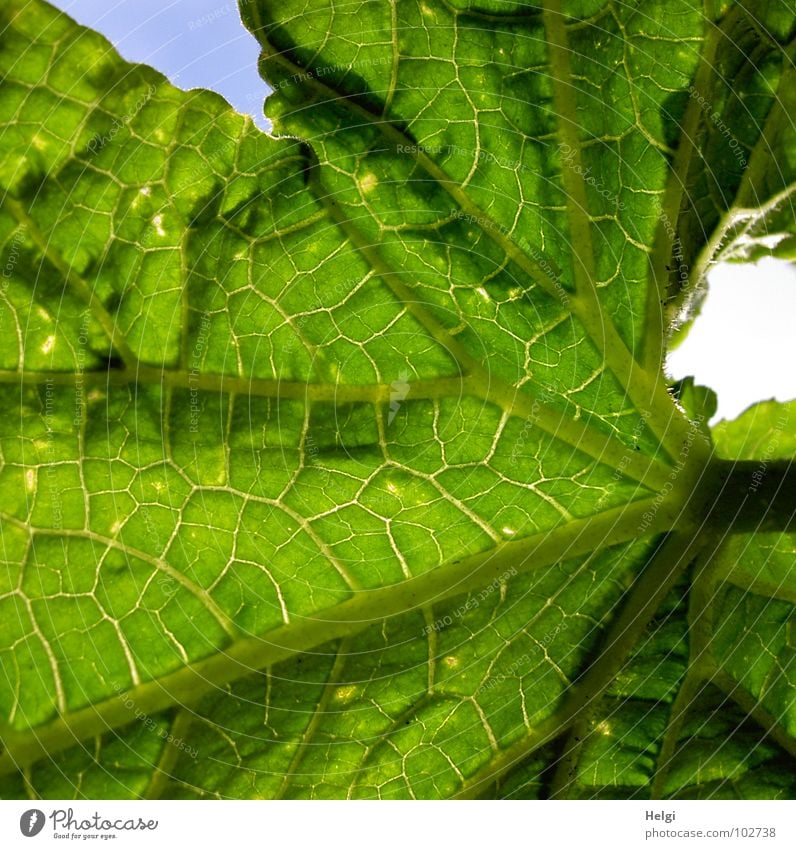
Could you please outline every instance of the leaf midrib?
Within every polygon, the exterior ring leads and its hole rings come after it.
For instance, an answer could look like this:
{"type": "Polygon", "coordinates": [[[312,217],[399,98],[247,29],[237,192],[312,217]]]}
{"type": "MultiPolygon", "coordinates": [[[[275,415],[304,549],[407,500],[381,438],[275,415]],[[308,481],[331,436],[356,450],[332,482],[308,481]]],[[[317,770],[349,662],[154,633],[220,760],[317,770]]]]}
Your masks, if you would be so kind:
{"type": "Polygon", "coordinates": [[[214,654],[133,688],[120,692],[118,696],[66,713],[44,725],[21,731],[6,727],[0,734],[5,749],[0,756],[0,774],[7,774],[104,731],[130,724],[130,710],[124,704],[131,700],[142,713],[151,714],[176,705],[192,704],[208,692],[304,651],[342,637],[351,636],[382,620],[420,610],[431,605],[488,584],[510,566],[523,573],[638,538],[641,517],[655,504],[656,514],[646,532],[653,534],[672,528],[681,514],[682,493],[675,500],[658,503],[651,498],[612,509],[585,519],[575,520],[515,542],[504,542],[489,551],[445,564],[428,573],[392,586],[359,592],[347,600],[294,624],[285,625],[255,637],[247,637],[231,642],[214,654]]]}

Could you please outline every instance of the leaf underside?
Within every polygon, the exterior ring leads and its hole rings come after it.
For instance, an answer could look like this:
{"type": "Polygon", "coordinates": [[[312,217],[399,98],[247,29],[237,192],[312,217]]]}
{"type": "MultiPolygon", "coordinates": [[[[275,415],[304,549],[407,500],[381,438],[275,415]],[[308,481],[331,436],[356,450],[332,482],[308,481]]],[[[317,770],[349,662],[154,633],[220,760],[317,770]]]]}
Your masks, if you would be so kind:
{"type": "Polygon", "coordinates": [[[403,0],[354,4],[308,0],[299,16],[270,0],[243,3],[243,20],[262,45],[261,72],[274,90],[265,107],[275,132],[266,136],[211,91],[180,92],[150,67],[125,63],[105,40],[41,0],[9,0],[0,8],[0,402],[0,782],[4,798],[450,798],[788,798],[796,791],[796,663],[793,650],[796,536],[786,528],[742,533],[704,522],[693,493],[714,499],[720,464],[758,461],[751,500],[772,464],[794,457],[796,405],[765,402],[709,432],[695,387],[673,400],[663,369],[667,342],[704,294],[704,272],[716,259],[785,255],[794,236],[793,13],[784,2],[554,2],[403,0]]]}

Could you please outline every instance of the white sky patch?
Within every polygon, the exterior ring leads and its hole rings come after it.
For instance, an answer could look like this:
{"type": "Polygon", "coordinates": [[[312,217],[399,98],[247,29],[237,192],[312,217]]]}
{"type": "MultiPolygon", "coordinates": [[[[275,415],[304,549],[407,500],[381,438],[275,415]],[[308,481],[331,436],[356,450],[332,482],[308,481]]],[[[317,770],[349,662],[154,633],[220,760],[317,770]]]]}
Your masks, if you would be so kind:
{"type": "Polygon", "coordinates": [[[784,402],[796,397],[796,338],[791,329],[796,312],[796,266],[784,261],[765,258],[755,264],[720,264],[709,274],[709,291],[701,312],[681,345],[667,356],[667,373],[677,379],[693,375],[697,383],[712,388],[718,395],[718,409],[713,421],[735,418],[748,407],[758,401],[774,398],[784,402]]]}

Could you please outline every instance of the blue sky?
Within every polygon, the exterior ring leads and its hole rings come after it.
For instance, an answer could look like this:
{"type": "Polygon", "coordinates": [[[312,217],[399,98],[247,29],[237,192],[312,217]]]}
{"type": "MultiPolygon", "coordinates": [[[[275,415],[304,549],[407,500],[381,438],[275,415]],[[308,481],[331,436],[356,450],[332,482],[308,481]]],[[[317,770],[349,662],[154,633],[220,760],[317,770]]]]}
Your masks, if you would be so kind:
{"type": "Polygon", "coordinates": [[[182,88],[204,87],[219,92],[240,112],[250,114],[261,127],[266,127],[262,109],[268,88],[257,73],[258,44],[241,23],[236,0],[115,0],[58,0],[53,4],[66,11],[81,24],[92,27],[105,35],[126,59],[151,65],[168,76],[173,83],[182,88]]]}
{"type": "MultiPolygon", "coordinates": [[[[668,367],[673,377],[693,376],[719,393],[719,417],[733,418],[754,401],[774,397],[784,401],[796,397],[796,335],[791,327],[796,316],[796,267],[781,262],[765,261],[756,266],[719,267],[711,276],[710,294],[687,340],[669,356],[668,367]]],[[[236,0],[116,0],[58,0],[55,5],[70,13],[76,20],[105,34],[126,59],[153,65],[181,88],[204,87],[221,93],[239,112],[250,114],[261,128],[268,127],[262,111],[267,88],[256,71],[258,45],[241,24],[236,0]]]]}

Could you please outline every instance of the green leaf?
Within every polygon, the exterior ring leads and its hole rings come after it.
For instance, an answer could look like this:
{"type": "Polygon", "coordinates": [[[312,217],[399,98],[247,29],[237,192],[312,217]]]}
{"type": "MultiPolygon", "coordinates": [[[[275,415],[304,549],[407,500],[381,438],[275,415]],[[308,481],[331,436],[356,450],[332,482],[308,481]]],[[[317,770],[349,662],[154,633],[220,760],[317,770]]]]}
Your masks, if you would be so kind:
{"type": "Polygon", "coordinates": [[[719,4],[723,13],[707,26],[700,67],[683,97],[686,101],[680,137],[673,165],[682,182],[671,186],[669,213],[678,225],[667,228],[663,218],[659,234],[669,232],[663,243],[674,245],[673,262],[668,263],[667,310],[670,321],[686,324],[698,313],[706,292],[705,272],[718,260],[755,260],[767,254],[786,257],[790,238],[794,233],[794,191],[796,187],[796,126],[793,122],[796,75],[793,62],[796,30],[791,9],[781,0],[719,4]]]}
{"type": "MultiPolygon", "coordinates": [[[[794,787],[790,760],[796,753],[796,688],[793,683],[795,657],[789,635],[794,623],[796,568],[794,533],[735,533],[714,549],[718,539],[711,539],[689,574],[670,594],[598,708],[573,728],[552,782],[555,794],[581,798],[627,798],[641,796],[681,798],[792,798],[794,787]]],[[[753,471],[743,475],[747,498],[761,489],[774,461],[789,454],[792,429],[788,429],[795,405],[767,401],[754,406],[733,422],[722,422],[713,429],[717,452],[733,461],[752,460],[753,471]]],[[[512,793],[525,786],[540,769],[536,764],[531,774],[521,771],[509,785],[512,793]]]]}
{"type": "Polygon", "coordinates": [[[716,450],[719,455],[730,460],[785,460],[796,456],[796,401],[780,403],[772,399],[750,406],[737,420],[719,422],[713,429],[716,450]]]}
{"type": "MultiPolygon", "coordinates": [[[[689,85],[720,87],[707,68],[733,21],[754,21],[740,5],[708,17],[698,3],[627,5],[557,4],[370,3],[358,9],[312,0],[299,18],[267,0],[242,4],[244,18],[263,46],[262,72],[274,89],[266,108],[278,137],[267,137],[210,91],[179,92],[152,68],[125,63],[104,40],[40,0],[10,0],[0,11],[0,241],[4,254],[0,324],[0,395],[9,415],[0,420],[0,793],[7,797],[367,797],[716,795],[782,796],[789,784],[766,778],[766,768],[794,757],[792,656],[787,630],[795,584],[787,523],[794,512],[791,435],[771,447],[772,409],[709,433],[713,393],[689,382],[672,398],[661,370],[672,322],[666,266],[678,252],[675,233],[722,226],[682,206],[684,178],[694,193],[689,85]],[[716,714],[716,698],[732,698],[739,718],[732,749],[713,756],[729,713],[716,714]]],[[[784,40],[794,15],[770,7],[767,62],[787,76],[784,40]]],[[[781,101],[772,94],[755,100],[756,150],[762,151],[781,101]]],[[[771,153],[756,153],[755,187],[777,178],[771,153]]]]}

